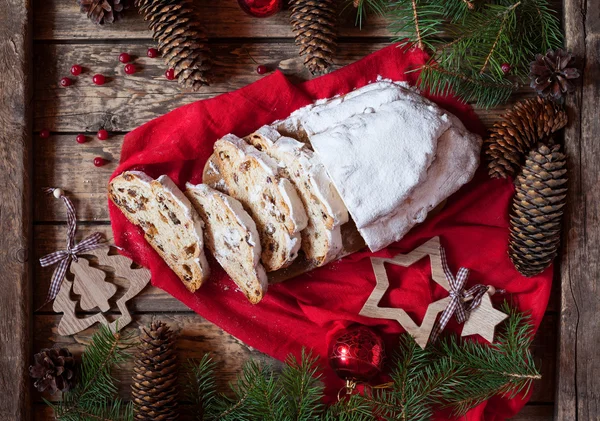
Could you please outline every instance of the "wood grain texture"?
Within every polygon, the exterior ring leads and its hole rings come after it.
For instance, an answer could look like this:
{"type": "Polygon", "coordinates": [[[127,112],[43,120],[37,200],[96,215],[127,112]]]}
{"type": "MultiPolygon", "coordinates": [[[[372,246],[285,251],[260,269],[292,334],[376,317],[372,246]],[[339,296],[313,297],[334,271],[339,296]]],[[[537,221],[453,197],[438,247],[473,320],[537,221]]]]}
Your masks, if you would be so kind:
{"type": "MultiPolygon", "coordinates": [[[[123,20],[112,25],[98,26],[93,24],[80,12],[76,2],[67,0],[34,0],[36,11],[34,15],[34,36],[36,40],[136,39],[145,40],[150,44],[152,35],[142,17],[133,9],[126,12],[123,20]]],[[[239,7],[236,0],[204,0],[192,2],[210,38],[292,38],[293,34],[289,24],[289,11],[284,11],[266,19],[258,19],[245,14],[239,7]]],[[[345,13],[341,18],[339,33],[340,37],[372,37],[390,36],[387,19],[376,16],[369,17],[368,30],[361,30],[355,27],[353,17],[345,13]]]]}
{"type": "Polygon", "coordinates": [[[600,401],[597,394],[600,389],[600,360],[597,349],[600,342],[600,332],[597,319],[600,308],[598,297],[598,280],[600,276],[600,192],[598,188],[600,169],[598,159],[600,155],[598,105],[600,101],[600,12],[597,2],[590,1],[566,0],[564,4],[564,23],[567,48],[580,58],[578,65],[584,71],[576,93],[567,98],[570,125],[565,129],[565,144],[569,178],[561,270],[561,307],[557,401],[555,416],[557,420],[596,420],[600,418],[600,401]]]}
{"type": "MultiPolygon", "coordinates": [[[[34,130],[38,131],[45,127],[55,132],[95,132],[100,128],[117,132],[127,132],[182,105],[238,89],[263,77],[256,73],[256,62],[265,64],[274,69],[278,67],[295,82],[308,79],[310,75],[303,67],[294,44],[290,42],[215,43],[215,83],[197,93],[186,92],[174,81],[167,81],[164,76],[165,68],[162,60],[146,58],[146,46],[137,44],[89,44],[81,45],[65,44],[35,45],[35,64],[36,72],[34,112],[34,130]],[[59,84],[60,78],[68,74],[72,63],[80,63],[84,68],[84,73],[77,77],[69,88],[62,88],[59,84]],[[134,62],[138,70],[134,75],[125,75],[122,64],[117,59],[121,51],[127,51],[135,57],[134,62]],[[95,86],[90,79],[97,73],[105,74],[107,81],[104,86],[95,86]]],[[[388,45],[388,43],[344,43],[334,60],[334,69],[344,66],[388,45]]],[[[479,118],[488,126],[498,119],[499,114],[511,107],[510,103],[491,110],[477,109],[479,118]]],[[[522,93],[516,100],[533,93],[524,87],[522,93]]]]}
{"type": "Polygon", "coordinates": [[[31,79],[31,7],[29,1],[8,0],[3,2],[0,14],[0,109],[0,217],[0,290],[0,390],[0,420],[29,420],[31,412],[28,371],[32,332],[30,328],[31,308],[31,288],[29,252],[31,229],[30,169],[31,141],[30,121],[31,79]]]}
{"type": "MultiPolygon", "coordinates": [[[[224,332],[219,328],[196,314],[160,313],[162,314],[144,314],[134,315],[132,324],[125,330],[131,331],[154,320],[161,320],[167,323],[179,334],[178,347],[178,355],[182,360],[200,358],[205,352],[210,352],[217,361],[219,376],[217,380],[222,388],[239,374],[242,366],[248,359],[252,358],[281,367],[281,363],[259,352],[224,332]]],[[[44,347],[67,347],[78,357],[96,329],[92,328],[75,335],[67,337],[58,335],[56,327],[60,315],[37,315],[35,319],[34,327],[37,332],[33,343],[36,349],[44,347]]],[[[531,403],[551,403],[553,399],[553,382],[551,378],[552,371],[549,372],[542,366],[542,380],[534,382],[531,403]]],[[[131,360],[116,372],[117,379],[121,381],[120,393],[123,398],[128,398],[132,364],[131,360]]],[[[533,344],[534,358],[537,360],[542,357],[541,352],[549,344],[536,337],[533,344]]],[[[554,326],[555,316],[545,318],[540,328],[550,332],[554,326]]],[[[33,402],[41,402],[41,397],[55,399],[57,398],[34,392],[33,402]]]]}
{"type": "Polygon", "coordinates": [[[63,280],[60,291],[53,302],[53,311],[63,314],[58,326],[58,333],[63,336],[67,336],[80,332],[98,322],[109,326],[113,332],[126,326],[133,320],[127,305],[128,301],[140,293],[150,281],[150,272],[147,268],[132,267],[133,262],[125,256],[119,255],[114,248],[103,247],[86,253],[78,258],[78,262],[72,262],[70,271],[74,276],[73,282],[67,279],[63,280]],[[110,311],[112,306],[109,300],[117,293],[118,288],[114,281],[120,277],[127,285],[126,292],[115,301],[120,315],[110,323],[102,313],[110,311]],[[78,304],[82,310],[95,310],[95,306],[101,311],[95,312],[90,316],[79,317],[76,313],[78,304]],[[71,299],[71,291],[79,296],[71,299]]]}

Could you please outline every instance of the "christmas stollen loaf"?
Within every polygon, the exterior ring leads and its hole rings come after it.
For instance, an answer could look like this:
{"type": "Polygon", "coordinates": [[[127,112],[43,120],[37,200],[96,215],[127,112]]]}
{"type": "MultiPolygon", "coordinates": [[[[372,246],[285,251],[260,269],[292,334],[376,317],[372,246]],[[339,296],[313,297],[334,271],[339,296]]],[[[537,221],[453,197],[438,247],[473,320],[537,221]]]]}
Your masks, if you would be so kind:
{"type": "Polygon", "coordinates": [[[327,174],[324,167],[313,152],[303,143],[289,137],[281,136],[277,130],[269,126],[264,126],[245,139],[255,147],[275,159],[284,175],[293,183],[298,192],[308,216],[308,223],[306,228],[302,230],[301,235],[302,250],[307,260],[315,266],[321,266],[336,258],[342,250],[341,225],[348,221],[348,213],[340,197],[327,174]]]}
{"type": "Polygon", "coordinates": [[[289,180],[281,175],[276,161],[243,140],[230,134],[217,141],[214,146],[214,152],[206,163],[203,174],[203,182],[211,187],[239,200],[255,222],[258,229],[262,250],[261,260],[266,270],[270,272],[289,266],[296,258],[301,245],[301,232],[308,224],[307,214],[295,188],[289,180]]]}
{"type": "Polygon", "coordinates": [[[108,194],[110,199],[132,223],[142,228],[146,239],[191,292],[196,291],[209,276],[210,269],[204,253],[203,228],[202,220],[190,202],[169,177],[164,175],[154,180],[143,172],[129,171],[117,176],[109,183],[108,194]]]}
{"type": "Polygon", "coordinates": [[[261,250],[260,239],[255,223],[239,201],[204,184],[194,185],[187,182],[185,193],[200,215],[204,223],[204,234],[206,246],[226,272],[246,296],[251,303],[256,304],[262,299],[267,290],[268,284],[267,276],[264,268],[260,262],[261,250]]]}
{"type": "Polygon", "coordinates": [[[372,251],[376,251],[401,238],[417,223],[422,222],[430,210],[471,179],[478,165],[481,139],[467,131],[457,118],[402,84],[389,81],[378,81],[343,96],[322,100],[294,112],[288,119],[273,123],[278,130],[310,144],[325,167],[363,238],[372,251]]]}

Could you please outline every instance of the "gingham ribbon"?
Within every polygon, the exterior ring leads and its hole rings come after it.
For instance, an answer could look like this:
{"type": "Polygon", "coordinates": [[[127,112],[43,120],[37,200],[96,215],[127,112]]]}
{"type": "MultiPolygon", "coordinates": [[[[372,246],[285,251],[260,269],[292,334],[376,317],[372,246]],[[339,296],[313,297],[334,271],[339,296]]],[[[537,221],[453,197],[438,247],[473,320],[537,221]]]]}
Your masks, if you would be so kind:
{"type": "Polygon", "coordinates": [[[455,278],[450,269],[447,260],[444,248],[440,245],[440,252],[442,267],[449,284],[450,288],[449,294],[452,299],[433,328],[430,338],[430,342],[435,342],[454,314],[458,322],[462,324],[467,320],[469,312],[478,307],[481,303],[483,295],[487,292],[490,287],[486,285],[478,284],[465,291],[464,288],[469,275],[469,270],[461,266],[455,278]],[[464,300],[469,297],[473,297],[467,304],[464,300]]]}
{"type": "MultiPolygon", "coordinates": [[[[62,194],[59,196],[63,201],[67,209],[67,221],[68,225],[67,244],[66,250],[60,250],[49,254],[39,259],[42,268],[58,263],[53,275],[45,304],[53,300],[59,292],[62,282],[72,261],[78,261],[77,254],[92,250],[102,245],[102,234],[98,232],[92,234],[79,243],[75,245],[75,234],[77,229],[75,208],[69,198],[62,194]]],[[[55,188],[47,188],[43,191],[52,194],[55,188]]]]}

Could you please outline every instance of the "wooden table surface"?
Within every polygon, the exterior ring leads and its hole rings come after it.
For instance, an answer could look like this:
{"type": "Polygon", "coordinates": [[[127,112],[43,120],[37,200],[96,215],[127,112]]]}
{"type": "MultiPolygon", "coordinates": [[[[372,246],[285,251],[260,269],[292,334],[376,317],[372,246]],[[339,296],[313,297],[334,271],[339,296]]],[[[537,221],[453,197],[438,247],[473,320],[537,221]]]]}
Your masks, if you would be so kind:
{"type": "MultiPolygon", "coordinates": [[[[196,0],[196,6],[205,23],[215,56],[217,81],[199,93],[189,93],[164,78],[165,67],[160,59],[147,59],[146,50],[154,44],[142,18],[132,10],[117,24],[98,28],[79,13],[75,0],[6,0],[0,18],[0,183],[0,222],[3,233],[0,237],[0,387],[0,420],[51,419],[51,411],[41,402],[42,396],[32,389],[27,374],[32,352],[44,347],[65,346],[80,354],[95,328],[71,337],[61,337],[55,332],[59,318],[48,305],[42,307],[52,273],[37,263],[40,256],[65,247],[66,221],[63,203],[40,193],[43,186],[60,186],[66,190],[75,203],[79,220],[79,238],[97,230],[111,237],[106,198],[106,184],[118,161],[124,134],[143,123],[184,104],[243,87],[261,77],[255,73],[256,63],[278,66],[295,80],[309,78],[297,55],[286,11],[264,21],[246,16],[233,0],[196,0]],[[58,82],[76,62],[84,66],[84,73],[66,90],[58,82]],[[139,72],[125,77],[117,57],[122,51],[132,55],[139,72]],[[91,84],[91,75],[102,72],[109,80],[103,87],[91,84]],[[97,141],[95,133],[101,127],[112,133],[108,141],[97,141]],[[112,161],[99,169],[92,162],[97,155],[112,161]],[[77,133],[87,133],[89,141],[81,146],[74,141],[77,133]],[[43,140],[37,135],[43,127],[52,130],[51,139],[43,140]]],[[[531,401],[515,420],[532,420],[583,420],[600,419],[600,408],[597,400],[600,368],[596,350],[600,336],[595,320],[600,306],[594,283],[600,273],[598,166],[596,162],[600,152],[598,111],[599,85],[600,18],[597,3],[564,0],[564,21],[568,47],[583,59],[584,73],[583,84],[568,102],[571,123],[564,136],[570,169],[570,202],[566,222],[565,249],[550,303],[535,341],[534,352],[544,378],[535,384],[531,401]]],[[[179,346],[182,358],[196,357],[207,351],[214,352],[224,383],[232,379],[250,356],[270,360],[205,320],[159,289],[150,286],[129,303],[135,318],[129,329],[158,317],[172,325],[180,334],[179,346]]],[[[350,18],[340,24],[340,43],[334,65],[341,67],[389,44],[390,36],[385,19],[371,19],[363,32],[354,27],[350,18]]],[[[490,110],[476,110],[488,127],[510,104],[490,110]]],[[[119,372],[124,399],[128,397],[130,377],[125,369],[119,372]]],[[[513,102],[532,93],[526,88],[513,97],[513,102]]]]}

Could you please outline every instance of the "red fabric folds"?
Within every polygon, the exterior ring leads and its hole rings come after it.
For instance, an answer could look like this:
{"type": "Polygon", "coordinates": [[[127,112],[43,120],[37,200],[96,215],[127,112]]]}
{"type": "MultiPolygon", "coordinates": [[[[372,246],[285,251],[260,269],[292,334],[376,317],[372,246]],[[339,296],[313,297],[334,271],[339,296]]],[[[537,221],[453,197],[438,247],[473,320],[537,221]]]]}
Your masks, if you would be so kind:
{"type": "MultiPolygon", "coordinates": [[[[376,283],[369,258],[373,253],[362,251],[286,282],[272,286],[260,305],[252,306],[212,259],[213,274],[207,284],[194,294],[188,292],[176,276],[145,241],[141,230],[130,224],[113,204],[109,203],[115,242],[129,257],[151,270],[153,283],[187,305],[196,312],[254,348],[281,360],[291,353],[299,356],[302,347],[312,348],[321,358],[328,392],[333,396],[343,383],[329,368],[327,358],[327,340],[337,329],[356,322],[372,327],[384,337],[388,351],[392,351],[401,329],[396,321],[364,318],[357,315],[376,283]]],[[[200,183],[204,163],[211,153],[213,144],[219,137],[228,133],[244,136],[263,125],[287,116],[293,111],[315,100],[349,92],[381,77],[414,83],[418,73],[410,72],[428,59],[423,52],[390,46],[336,72],[298,85],[291,84],[282,73],[277,72],[239,90],[181,107],[140,127],[127,135],[123,146],[120,165],[113,176],[130,169],[142,170],[154,177],[167,173],[180,187],[187,181],[200,183]]],[[[508,226],[507,212],[513,190],[510,180],[490,180],[481,169],[473,180],[450,198],[442,212],[414,229],[401,241],[376,254],[384,257],[407,252],[434,236],[440,236],[451,268],[455,273],[461,265],[472,270],[467,284],[483,283],[506,289],[510,300],[521,310],[530,312],[537,330],[545,311],[551,289],[552,269],[532,278],[525,278],[515,270],[507,256],[508,226]]],[[[448,294],[430,280],[429,261],[425,259],[408,268],[388,266],[390,288],[382,300],[381,306],[401,307],[420,322],[429,303],[448,294]]],[[[496,397],[469,412],[467,420],[502,420],[512,416],[526,403],[522,396],[511,400],[496,397]]],[[[472,109],[454,97],[429,97],[438,104],[457,115],[470,130],[482,133],[483,128],[472,109]]],[[[452,321],[446,330],[459,331],[459,327],[452,321]]],[[[494,297],[497,306],[503,298],[494,297]]]]}

